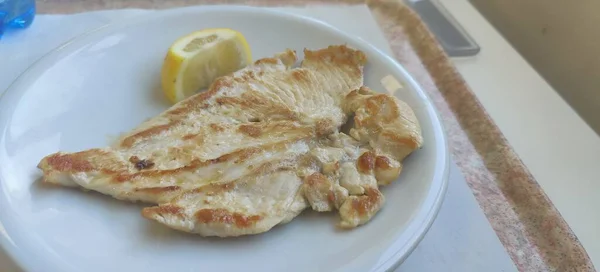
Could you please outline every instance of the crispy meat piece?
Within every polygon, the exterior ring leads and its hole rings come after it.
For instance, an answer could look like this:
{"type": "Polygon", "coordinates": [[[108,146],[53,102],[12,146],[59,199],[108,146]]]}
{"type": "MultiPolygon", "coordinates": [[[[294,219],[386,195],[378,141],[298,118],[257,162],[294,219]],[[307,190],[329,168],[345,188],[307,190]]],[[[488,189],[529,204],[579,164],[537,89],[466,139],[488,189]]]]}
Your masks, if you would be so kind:
{"type": "Polygon", "coordinates": [[[317,51],[304,50],[304,59],[298,69],[291,66],[297,61],[295,52],[289,50],[273,57],[259,60],[253,64],[228,76],[217,79],[208,90],[184,100],[125,135],[116,146],[73,153],[56,153],[43,158],[38,166],[43,172],[44,182],[81,187],[123,200],[148,202],[157,205],[143,209],[142,215],[172,228],[205,236],[235,236],[262,233],[277,225],[288,222],[308,207],[318,211],[340,211],[340,227],[351,228],[368,222],[383,205],[384,198],[377,185],[388,184],[400,175],[402,159],[422,145],[420,127],[410,107],[392,96],[375,93],[364,87],[362,70],[367,58],[362,52],[343,46],[331,46],[317,51]],[[349,136],[338,131],[351,115],[356,123],[349,136]]]}

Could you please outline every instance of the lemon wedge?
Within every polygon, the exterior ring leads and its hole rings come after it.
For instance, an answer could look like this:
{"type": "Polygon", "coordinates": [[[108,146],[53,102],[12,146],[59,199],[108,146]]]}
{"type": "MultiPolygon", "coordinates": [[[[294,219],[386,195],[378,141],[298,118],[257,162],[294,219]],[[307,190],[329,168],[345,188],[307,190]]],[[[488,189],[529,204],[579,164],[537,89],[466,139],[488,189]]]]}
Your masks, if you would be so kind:
{"type": "Polygon", "coordinates": [[[217,29],[207,29],[191,33],[175,41],[169,49],[164,61],[161,73],[162,88],[169,101],[175,103],[188,97],[207,87],[218,77],[237,71],[252,62],[251,52],[248,43],[242,34],[232,29],[221,28],[217,29]]]}

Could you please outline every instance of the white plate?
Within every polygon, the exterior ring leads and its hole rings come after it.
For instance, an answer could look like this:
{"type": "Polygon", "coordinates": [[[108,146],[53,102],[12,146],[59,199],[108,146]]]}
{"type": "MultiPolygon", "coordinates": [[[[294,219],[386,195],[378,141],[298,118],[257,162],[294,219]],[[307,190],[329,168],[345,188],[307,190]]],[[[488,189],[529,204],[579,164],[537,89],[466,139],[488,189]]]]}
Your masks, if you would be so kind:
{"type": "Polygon", "coordinates": [[[442,127],[430,101],[411,77],[392,59],[368,44],[315,20],[264,9],[213,6],[163,12],[107,26],[76,39],[49,54],[27,70],[6,92],[0,101],[0,242],[5,249],[24,269],[32,271],[214,271],[222,269],[228,271],[382,271],[391,269],[406,257],[429,228],[441,204],[447,181],[448,154],[442,127]],[[366,85],[383,92],[380,79],[390,73],[406,86],[395,94],[412,106],[422,126],[426,146],[407,158],[400,180],[383,189],[387,199],[385,207],[370,223],[351,231],[339,231],[334,227],[335,215],[306,212],[289,224],[277,227],[265,234],[247,237],[224,239],[204,238],[174,231],[142,218],[139,205],[121,202],[99,194],[39,185],[40,172],[36,168],[37,162],[44,156],[59,150],[74,151],[107,145],[108,139],[130,129],[168,107],[159,88],[159,72],[166,49],[178,37],[198,29],[211,27],[231,27],[245,34],[256,58],[270,56],[287,48],[298,50],[346,43],[365,52],[370,60],[365,70],[366,85]]]}

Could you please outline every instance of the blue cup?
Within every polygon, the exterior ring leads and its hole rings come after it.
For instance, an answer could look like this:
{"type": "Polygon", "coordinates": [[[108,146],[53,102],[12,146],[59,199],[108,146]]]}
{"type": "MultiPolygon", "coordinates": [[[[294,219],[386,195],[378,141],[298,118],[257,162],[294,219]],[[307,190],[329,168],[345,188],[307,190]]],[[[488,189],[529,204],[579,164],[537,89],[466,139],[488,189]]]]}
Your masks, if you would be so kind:
{"type": "Polygon", "coordinates": [[[25,28],[29,26],[33,21],[35,16],[35,0],[0,0],[0,38],[6,29],[11,28],[25,28]]]}

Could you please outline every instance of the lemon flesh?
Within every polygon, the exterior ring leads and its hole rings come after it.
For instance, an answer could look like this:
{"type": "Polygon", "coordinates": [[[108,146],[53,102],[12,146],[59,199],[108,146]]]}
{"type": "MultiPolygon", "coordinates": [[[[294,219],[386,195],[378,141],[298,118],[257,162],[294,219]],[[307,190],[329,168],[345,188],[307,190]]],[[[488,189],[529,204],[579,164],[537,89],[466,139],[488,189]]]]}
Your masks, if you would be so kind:
{"type": "Polygon", "coordinates": [[[161,74],[162,88],[167,98],[174,103],[182,100],[209,86],[215,79],[243,68],[252,62],[251,52],[247,42],[242,33],[229,29],[207,29],[195,32],[180,38],[171,45],[164,61],[161,74]]]}

